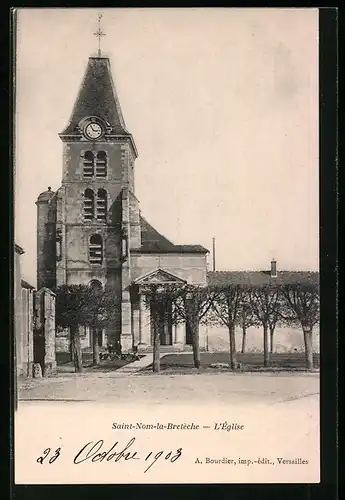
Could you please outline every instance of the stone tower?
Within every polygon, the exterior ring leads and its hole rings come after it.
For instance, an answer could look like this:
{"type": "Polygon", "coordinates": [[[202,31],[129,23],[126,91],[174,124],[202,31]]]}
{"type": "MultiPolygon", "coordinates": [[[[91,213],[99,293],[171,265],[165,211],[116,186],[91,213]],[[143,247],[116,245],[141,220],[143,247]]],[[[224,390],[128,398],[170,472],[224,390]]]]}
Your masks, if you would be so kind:
{"type": "Polygon", "coordinates": [[[40,194],[36,202],[37,208],[37,289],[44,287],[52,289],[56,286],[56,246],[55,242],[56,236],[56,195],[48,186],[48,190],[40,194]]]}
{"type": "Polygon", "coordinates": [[[115,324],[108,330],[108,341],[120,340],[122,331],[122,344],[131,344],[130,273],[130,248],[140,248],[141,242],[138,204],[134,195],[134,162],[138,154],[133,138],[126,128],[111,73],[109,59],[105,57],[90,57],[82,83],[67,127],[59,135],[63,143],[63,167],[62,184],[56,193],[49,191],[41,194],[37,200],[38,212],[38,285],[52,287],[64,284],[88,284],[96,279],[105,288],[111,289],[116,299],[115,324]]]}

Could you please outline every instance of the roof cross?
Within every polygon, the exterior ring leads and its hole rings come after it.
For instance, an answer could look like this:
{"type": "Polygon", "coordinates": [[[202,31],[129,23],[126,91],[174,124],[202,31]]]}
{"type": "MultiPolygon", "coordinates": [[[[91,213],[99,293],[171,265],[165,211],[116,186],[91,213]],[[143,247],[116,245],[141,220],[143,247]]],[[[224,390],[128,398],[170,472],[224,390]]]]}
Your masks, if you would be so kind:
{"type": "Polygon", "coordinates": [[[98,57],[101,57],[101,37],[106,36],[106,35],[101,29],[101,20],[103,16],[104,15],[100,14],[98,16],[98,29],[94,34],[98,39],[98,57]]]}

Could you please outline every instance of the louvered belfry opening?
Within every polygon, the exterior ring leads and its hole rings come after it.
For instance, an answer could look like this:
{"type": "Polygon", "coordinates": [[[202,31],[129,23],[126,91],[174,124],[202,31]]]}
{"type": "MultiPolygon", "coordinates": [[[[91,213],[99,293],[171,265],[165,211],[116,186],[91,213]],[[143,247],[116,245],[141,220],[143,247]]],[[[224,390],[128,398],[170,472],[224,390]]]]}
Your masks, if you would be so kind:
{"type": "Polygon", "coordinates": [[[105,151],[98,151],[96,159],[96,178],[105,178],[107,175],[107,157],[105,151]]]}
{"type": "Polygon", "coordinates": [[[101,222],[105,222],[106,221],[107,207],[107,194],[106,190],[101,188],[102,189],[98,189],[97,196],[97,221],[101,222]]]}
{"type": "Polygon", "coordinates": [[[93,151],[87,151],[84,153],[83,164],[83,172],[84,178],[92,178],[94,175],[94,156],[92,152],[93,151]]]}
{"type": "Polygon", "coordinates": [[[90,263],[95,264],[102,264],[103,256],[103,244],[102,237],[98,234],[94,234],[90,237],[89,248],[89,259],[90,263]]]}
{"type": "Polygon", "coordinates": [[[94,194],[92,190],[90,189],[86,189],[84,193],[84,197],[83,214],[84,220],[87,221],[92,220],[94,216],[94,194]]]}

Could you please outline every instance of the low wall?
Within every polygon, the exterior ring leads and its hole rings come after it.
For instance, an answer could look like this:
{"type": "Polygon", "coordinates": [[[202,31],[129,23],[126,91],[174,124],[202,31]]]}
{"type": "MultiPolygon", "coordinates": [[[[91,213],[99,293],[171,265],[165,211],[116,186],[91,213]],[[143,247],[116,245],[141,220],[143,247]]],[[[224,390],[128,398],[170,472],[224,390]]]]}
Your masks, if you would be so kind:
{"type": "MultiPolygon", "coordinates": [[[[304,347],[303,334],[302,329],[285,327],[281,328],[276,327],[274,335],[274,352],[304,352],[304,347]]],[[[207,326],[203,331],[205,345],[209,351],[229,351],[229,336],[228,329],[223,327],[213,327],[207,326]]],[[[263,332],[262,328],[251,327],[247,329],[246,352],[263,352],[263,332]]],[[[319,354],[319,329],[318,326],[313,329],[313,351],[319,354]]],[[[235,332],[236,346],[236,350],[240,352],[242,344],[242,330],[238,327],[235,332]]]]}

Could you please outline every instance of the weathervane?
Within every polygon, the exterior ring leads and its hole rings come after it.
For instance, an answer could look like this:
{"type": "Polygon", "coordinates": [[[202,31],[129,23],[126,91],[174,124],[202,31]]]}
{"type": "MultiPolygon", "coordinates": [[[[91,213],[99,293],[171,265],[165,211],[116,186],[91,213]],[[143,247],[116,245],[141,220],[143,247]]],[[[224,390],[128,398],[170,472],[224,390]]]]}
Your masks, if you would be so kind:
{"type": "Polygon", "coordinates": [[[101,29],[101,25],[100,23],[103,16],[104,15],[100,14],[98,16],[98,29],[94,34],[98,39],[98,57],[101,57],[101,37],[105,36],[106,35],[101,29]]]}

